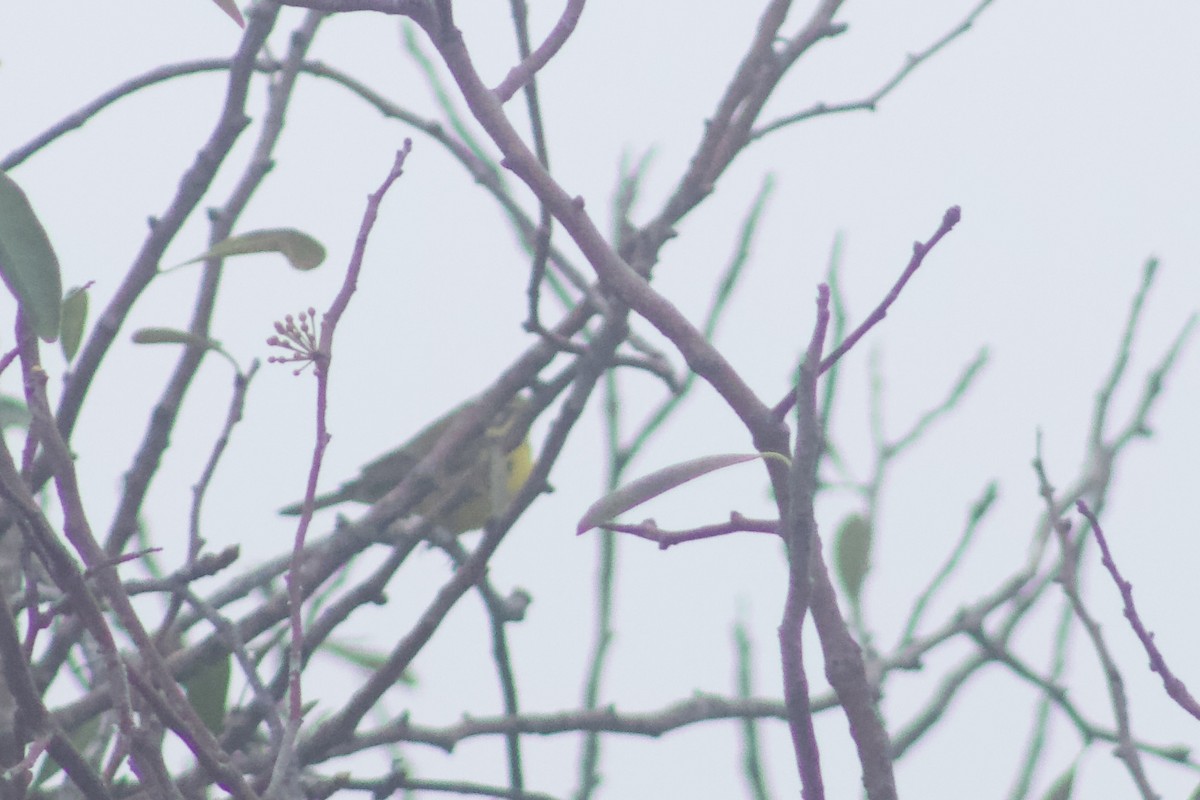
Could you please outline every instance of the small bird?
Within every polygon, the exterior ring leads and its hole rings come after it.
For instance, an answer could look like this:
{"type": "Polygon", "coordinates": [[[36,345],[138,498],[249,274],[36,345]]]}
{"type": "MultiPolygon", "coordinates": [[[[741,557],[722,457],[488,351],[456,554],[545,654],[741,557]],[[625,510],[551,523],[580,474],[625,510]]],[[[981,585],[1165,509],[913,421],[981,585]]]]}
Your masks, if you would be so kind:
{"type": "MultiPolygon", "coordinates": [[[[501,512],[527,481],[533,467],[532,450],[527,434],[506,452],[503,447],[513,441],[511,426],[519,421],[520,414],[529,404],[529,399],[517,394],[497,416],[494,424],[473,437],[448,458],[433,490],[428,493],[414,511],[421,515],[438,512],[437,523],[452,535],[482,528],[491,517],[501,512]],[[459,496],[452,499],[447,496],[451,491],[459,496]]],[[[458,407],[432,423],[403,445],[362,467],[358,476],[334,491],[314,498],[314,510],[348,501],[374,503],[402,482],[416,465],[428,454],[461,414],[472,405],[472,401],[458,407]]],[[[301,514],[302,503],[295,503],[280,510],[281,515],[301,514]]]]}

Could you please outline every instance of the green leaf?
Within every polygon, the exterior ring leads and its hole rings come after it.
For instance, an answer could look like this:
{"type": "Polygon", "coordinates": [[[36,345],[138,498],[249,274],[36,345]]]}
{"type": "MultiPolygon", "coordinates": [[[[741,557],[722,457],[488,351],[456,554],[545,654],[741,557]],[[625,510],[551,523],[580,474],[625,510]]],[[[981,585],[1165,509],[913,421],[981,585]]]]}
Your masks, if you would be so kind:
{"type": "Polygon", "coordinates": [[[132,335],[132,341],[138,344],[173,344],[192,345],[203,348],[219,350],[220,346],[217,342],[182,330],[166,328],[145,328],[135,331],[132,335]]]}
{"type": "Polygon", "coordinates": [[[7,174],[0,172],[0,276],[16,298],[22,311],[38,336],[45,341],[52,342],[58,337],[62,295],[62,289],[59,265],[48,237],[23,191],[7,174]]]}
{"type": "Polygon", "coordinates": [[[857,606],[860,600],[861,591],[871,567],[870,562],[873,534],[870,524],[866,518],[859,514],[851,514],[843,520],[836,533],[834,546],[835,568],[839,581],[851,602],[857,606]]]}
{"type": "Polygon", "coordinates": [[[312,270],[324,261],[326,254],[324,246],[311,236],[295,229],[284,228],[253,231],[228,238],[216,244],[204,253],[180,265],[190,264],[212,258],[223,258],[236,255],[269,252],[277,252],[285,256],[293,268],[303,271],[312,270]]]}
{"type": "Polygon", "coordinates": [[[0,395],[0,430],[12,427],[28,428],[31,417],[27,407],[22,399],[7,395],[0,395]]]}
{"type": "MultiPolygon", "coordinates": [[[[373,673],[383,667],[387,660],[387,654],[379,650],[371,648],[330,639],[321,645],[321,651],[338,658],[368,673],[373,673]]],[[[415,680],[406,672],[401,675],[399,682],[408,685],[415,685],[415,680]]]]}
{"type": "Polygon", "coordinates": [[[1070,800],[1073,792],[1073,783],[1076,769],[1074,764],[1065,772],[1058,777],[1043,796],[1041,800],[1070,800]]]}
{"type": "Polygon", "coordinates": [[[1191,748],[1185,745],[1178,744],[1163,748],[1161,755],[1168,759],[1182,763],[1186,763],[1189,759],[1191,755],[1191,748]]]}
{"type": "Polygon", "coordinates": [[[322,650],[368,672],[373,672],[383,667],[387,660],[386,653],[379,650],[334,640],[327,640],[322,646],[322,650]]]}
{"type": "Polygon", "coordinates": [[[707,456],[670,466],[643,477],[606,495],[589,507],[577,525],[577,535],[609,522],[621,514],[634,508],[663,493],[716,470],[764,457],[765,454],[727,454],[707,456]]]}
{"type": "Polygon", "coordinates": [[[61,338],[60,343],[65,357],[68,362],[72,361],[82,341],[83,333],[86,326],[88,312],[89,296],[86,287],[75,287],[68,291],[62,301],[61,322],[60,328],[61,338]]]}
{"type": "MultiPolygon", "coordinates": [[[[92,746],[94,740],[101,731],[102,716],[97,715],[87,720],[77,727],[67,732],[67,740],[81,753],[94,752],[97,748],[92,746]]],[[[61,771],[61,766],[51,757],[47,757],[41,765],[33,779],[31,785],[35,787],[40,787],[47,783],[61,771]]],[[[112,730],[106,726],[103,735],[108,735],[112,730]]]]}
{"type": "Polygon", "coordinates": [[[227,704],[228,689],[230,681],[232,656],[226,654],[216,660],[206,664],[184,681],[185,694],[188,700],[208,729],[215,734],[219,734],[223,727],[227,704]]]}

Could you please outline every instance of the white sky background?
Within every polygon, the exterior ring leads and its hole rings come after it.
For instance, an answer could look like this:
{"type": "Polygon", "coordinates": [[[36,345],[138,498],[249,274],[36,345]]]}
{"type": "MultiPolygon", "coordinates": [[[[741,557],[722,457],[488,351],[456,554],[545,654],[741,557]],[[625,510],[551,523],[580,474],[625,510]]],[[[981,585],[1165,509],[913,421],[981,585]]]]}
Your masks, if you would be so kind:
{"type": "MultiPolygon", "coordinates": [[[[751,198],[768,172],[778,181],[747,276],[717,337],[720,348],[764,397],[777,399],[812,326],[813,302],[835,233],[845,235],[844,282],[853,324],[872,308],[950,205],[961,204],[964,219],[932,254],[884,323],[845,360],[836,436],[860,478],[871,467],[865,415],[868,353],[877,352],[886,384],[885,411],[893,435],[942,399],[964,365],[985,345],[993,358],[967,402],[899,463],[885,491],[867,613],[885,645],[895,641],[909,604],[958,536],[968,508],[991,478],[1002,494],[965,569],[933,610],[938,621],[1018,568],[1041,507],[1029,465],[1039,427],[1052,480],[1062,487],[1078,472],[1095,390],[1106,373],[1147,256],[1162,261],[1115,418],[1122,422],[1151,370],[1200,297],[1200,5],[998,0],[973,30],[921,68],[874,113],[822,119],[778,132],[743,155],[664,251],[654,285],[699,322],[751,198]]],[[[310,305],[325,309],[341,279],[367,193],[379,185],[403,136],[415,136],[407,171],[385,203],[357,295],[338,337],[326,487],[487,383],[529,342],[522,330],[525,261],[495,206],[433,142],[381,117],[334,85],[302,76],[274,169],[239,227],[298,226],[329,246],[327,265],[303,276],[270,255],[228,264],[213,333],[241,363],[266,356],[272,321],[310,305]]],[[[583,196],[603,227],[620,157],[657,150],[637,219],[643,221],[675,183],[753,27],[758,4],[592,2],[570,43],[539,77],[553,169],[569,192],[583,196]]],[[[623,710],[651,710],[697,691],[732,692],[731,625],[740,612],[755,632],[759,693],[779,695],[776,629],[784,586],[780,546],[750,536],[659,551],[643,541],[622,543],[617,632],[605,697],[623,710]]],[[[209,74],[156,87],[121,102],[13,171],[51,233],[69,286],[95,280],[93,310],[101,309],[213,123],[225,79],[209,74]]],[[[160,64],[231,53],[239,31],[208,2],[127,2],[120,4],[7,4],[0,12],[0,153],[6,153],[109,87],[160,64]]],[[[1195,532],[1200,366],[1194,345],[1185,350],[1151,419],[1157,437],[1137,444],[1122,464],[1104,523],[1141,612],[1178,675],[1200,687],[1195,532]]],[[[573,537],[574,521],[602,488],[599,414],[594,404],[551,479],[559,491],[538,503],[498,555],[491,573],[498,587],[524,586],[535,598],[526,622],[510,630],[526,710],[576,707],[591,642],[594,539],[573,537]]],[[[241,543],[244,562],[259,561],[288,547],[292,526],[274,510],[301,495],[312,435],[312,379],[265,365],[204,512],[211,547],[241,543]]],[[[147,325],[182,325],[199,271],[167,275],[145,294],[91,394],[74,442],[95,527],[106,529],[122,474],[177,352],[128,344],[128,331],[147,325]]],[[[1005,797],[1028,731],[1034,693],[994,666],[977,675],[936,733],[899,766],[903,795],[1005,797]]],[[[903,62],[958,23],[974,3],[848,3],[849,32],[817,47],[779,88],[764,117],[868,95],[903,62]]],[[[717,722],[652,740],[607,738],[604,797],[743,797],[735,725],[717,722]]],[[[479,601],[467,597],[415,666],[423,688],[394,700],[426,724],[500,709],[479,601]]],[[[204,366],[148,505],[148,523],[172,560],[182,552],[189,492],[225,414],[231,374],[217,358],[204,366]]],[[[396,21],[366,13],[326,23],[311,55],[347,70],[418,113],[433,114],[431,94],[399,50],[396,21]]],[[[1197,723],[1167,701],[1121,617],[1115,590],[1091,552],[1084,583],[1127,678],[1136,735],[1159,744],[1196,743],[1197,723]]],[[[644,513],[673,528],[768,509],[762,470],[744,466],[660,501],[644,513]]],[[[748,450],[748,438],[710,390],[701,389],[632,474],[702,454],[748,450]]],[[[444,575],[444,558],[428,552],[404,571],[387,609],[355,618],[363,642],[398,635],[444,575]]],[[[485,76],[496,83],[513,59],[506,2],[460,4],[459,22],[485,76]]],[[[504,781],[501,742],[469,741],[450,759],[419,747],[406,750],[426,776],[504,781]]],[[[565,797],[575,785],[577,736],[525,741],[528,787],[565,797]]],[[[859,778],[840,714],[819,716],[829,797],[854,796],[859,778]]],[[[1133,784],[1103,745],[1085,757],[1076,797],[1133,796],[1133,784]]],[[[931,658],[925,675],[890,681],[884,710],[892,727],[907,722],[949,660],[931,658]]],[[[1108,703],[1089,649],[1075,647],[1071,698],[1107,725],[1108,703]]],[[[799,789],[785,726],[766,723],[767,760],[778,797],[799,789]]],[[[1148,758],[1155,788],[1169,798],[1192,790],[1198,776],[1148,758]]],[[[223,203],[258,131],[252,124],[204,204],[223,203]]],[[[1042,788],[1078,753],[1078,737],[1059,717],[1052,730],[1056,767],[1040,777],[1042,788]]],[[[170,250],[166,265],[202,252],[207,230],[200,214],[170,250]]],[[[830,492],[818,510],[827,539],[854,498],[830,492]]],[[[1050,614],[1017,641],[1041,670],[1050,614]]],[[[629,421],[661,394],[646,379],[630,377],[629,421]]],[[[540,39],[561,3],[534,6],[533,38],[540,39]]],[[[354,678],[337,672],[339,684],[310,686],[309,694],[351,692],[354,678]]],[[[282,24],[272,46],[281,55],[291,25],[282,24]]],[[[63,365],[48,347],[54,388],[63,365]]],[[[262,109],[265,84],[257,81],[253,104],[262,109]]]]}

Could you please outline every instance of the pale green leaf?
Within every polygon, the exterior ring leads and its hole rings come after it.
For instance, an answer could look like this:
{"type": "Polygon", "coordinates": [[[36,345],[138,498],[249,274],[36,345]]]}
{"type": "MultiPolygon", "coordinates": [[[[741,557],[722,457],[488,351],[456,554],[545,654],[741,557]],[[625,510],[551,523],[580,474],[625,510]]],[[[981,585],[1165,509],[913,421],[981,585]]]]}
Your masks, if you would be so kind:
{"type": "Polygon", "coordinates": [[[214,341],[182,330],[167,328],[145,328],[135,331],[132,335],[132,341],[139,344],[171,344],[192,345],[208,349],[219,349],[219,345],[214,341]]]}
{"type": "MultiPolygon", "coordinates": [[[[368,673],[373,673],[383,667],[387,660],[387,654],[377,649],[339,641],[331,639],[321,645],[321,651],[334,656],[368,673]]],[[[407,672],[402,674],[399,682],[408,685],[416,683],[407,672]]]]}
{"type": "Polygon", "coordinates": [[[1073,764],[1069,769],[1059,776],[1042,797],[1042,800],[1070,800],[1073,792],[1073,783],[1075,776],[1076,769],[1073,764]]]}
{"type": "Polygon", "coordinates": [[[0,395],[0,430],[10,427],[28,428],[31,417],[25,402],[21,399],[8,395],[0,395]]]}
{"type": "Polygon", "coordinates": [[[200,668],[183,682],[185,693],[189,702],[210,731],[217,735],[222,730],[227,706],[227,697],[230,680],[232,655],[226,654],[200,668]]]}
{"type": "Polygon", "coordinates": [[[760,454],[723,454],[702,457],[667,467],[643,477],[606,495],[589,507],[577,525],[577,535],[601,525],[663,493],[716,470],[764,457],[760,454]]]}
{"type": "Polygon", "coordinates": [[[873,535],[870,523],[861,514],[851,514],[844,519],[836,532],[834,545],[835,567],[840,584],[853,604],[857,605],[860,599],[862,587],[869,572],[873,535]]]}
{"type": "Polygon", "coordinates": [[[237,255],[270,252],[277,252],[285,256],[294,269],[305,271],[318,267],[324,260],[326,253],[324,246],[314,238],[298,230],[284,228],[253,231],[233,236],[218,243],[202,254],[184,263],[189,264],[212,258],[223,258],[237,255]]]}
{"type": "MultiPolygon", "coordinates": [[[[89,718],[78,726],[70,730],[67,734],[68,741],[80,752],[87,752],[96,750],[94,739],[99,735],[107,736],[112,734],[112,728],[106,725],[102,728],[102,716],[98,715],[89,718]]],[[[32,786],[40,787],[46,784],[61,771],[60,765],[51,757],[47,757],[42,763],[32,781],[32,786]]]]}
{"type": "Polygon", "coordinates": [[[68,291],[62,302],[61,322],[60,329],[61,337],[60,342],[64,356],[68,362],[72,361],[81,343],[87,320],[89,300],[89,296],[86,287],[75,287],[68,291]]]}
{"type": "Polygon", "coordinates": [[[48,236],[33,210],[24,192],[7,174],[0,172],[0,275],[16,299],[36,334],[45,341],[53,342],[59,334],[62,293],[59,265],[48,236]]]}
{"type": "Polygon", "coordinates": [[[1182,763],[1186,763],[1191,756],[1192,749],[1188,745],[1177,744],[1175,745],[1168,745],[1161,750],[1161,755],[1165,758],[1182,763]]]}

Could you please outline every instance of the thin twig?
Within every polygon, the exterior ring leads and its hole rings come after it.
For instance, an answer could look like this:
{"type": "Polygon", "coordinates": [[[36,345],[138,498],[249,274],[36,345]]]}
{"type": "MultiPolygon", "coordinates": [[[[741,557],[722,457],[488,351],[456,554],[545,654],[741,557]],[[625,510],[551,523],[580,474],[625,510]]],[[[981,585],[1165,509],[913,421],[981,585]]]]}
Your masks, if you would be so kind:
{"type": "MultiPolygon", "coordinates": [[[[941,239],[955,227],[961,218],[961,209],[957,206],[952,206],[945,213],[937,231],[925,242],[914,242],[913,247],[913,254],[908,264],[889,292],[866,319],[822,361],[819,372],[824,373],[852,348],[873,327],[885,318],[891,305],[898,299],[900,293],[909,280],[921,266],[927,254],[939,243],[941,239]]],[[[776,418],[781,419],[790,411],[795,401],[794,391],[790,393],[772,408],[776,418]]]]}
{"type": "MultiPolygon", "coordinates": [[[[1116,755],[1125,765],[1144,800],[1157,800],[1158,796],[1150,785],[1138,752],[1133,743],[1130,709],[1123,678],[1108,646],[1100,626],[1087,608],[1080,593],[1076,568],[1077,546],[1072,540],[1070,525],[1065,519],[1057,519],[1053,523],[1063,545],[1061,584],[1075,615],[1079,619],[1103,670],[1119,737],[1116,755]]],[[[1050,510],[1054,510],[1053,492],[1038,459],[1039,486],[1050,510]]]]}
{"type": "Polygon", "coordinates": [[[948,32],[923,51],[907,55],[901,68],[870,95],[857,101],[832,104],[818,103],[810,108],[784,117],[766,124],[752,132],[751,139],[757,140],[781,128],[821,116],[862,110],[875,111],[879,103],[903,82],[915,69],[935,55],[956,39],[968,32],[982,12],[990,5],[993,0],[982,0],[959,25],[948,32]]]}
{"type": "Polygon", "coordinates": [[[1159,674],[1166,692],[1178,705],[1194,717],[1200,720],[1200,705],[1190,693],[1184,683],[1174,675],[1154,641],[1154,635],[1147,630],[1138,613],[1133,600],[1132,584],[1123,578],[1113,558],[1103,531],[1095,516],[1084,500],[1077,500],[1076,509],[1088,519],[1102,554],[1102,562],[1110,574],[1122,597],[1123,612],[1150,659],[1150,669],[1159,674]]]}
{"type": "Polygon", "coordinates": [[[355,292],[367,243],[384,197],[403,171],[404,163],[411,149],[411,140],[405,140],[404,145],[396,154],[391,168],[377,191],[369,196],[355,244],[342,286],[322,319],[318,352],[314,354],[316,359],[317,395],[316,440],[301,514],[293,544],[292,564],[287,576],[292,634],[289,656],[290,670],[290,693],[289,728],[297,730],[302,718],[301,675],[303,656],[303,624],[301,613],[304,590],[300,579],[306,534],[311,521],[318,480],[325,450],[331,437],[327,427],[329,376],[334,335],[339,321],[355,292]]]}
{"type": "Polygon", "coordinates": [[[583,10],[586,0],[567,0],[562,14],[551,31],[541,45],[532,53],[522,53],[523,61],[511,70],[505,78],[493,91],[501,103],[505,103],[519,89],[528,85],[535,75],[563,46],[574,30],[583,10]]]}
{"type": "MultiPolygon", "coordinates": [[[[756,718],[744,717],[741,724],[742,746],[742,766],[744,775],[754,800],[770,800],[771,794],[767,787],[756,718]]],[[[748,701],[753,695],[753,647],[747,627],[740,619],[734,627],[734,639],[736,659],[737,693],[739,700],[748,701]]]]}
{"type": "Polygon", "coordinates": [[[931,600],[960,563],[971,543],[984,517],[991,508],[997,497],[997,484],[993,481],[986,486],[982,494],[972,506],[965,526],[959,540],[942,565],[930,580],[928,585],[916,598],[900,639],[899,647],[904,647],[911,643],[922,620],[924,612],[931,600]]]}
{"type": "Polygon", "coordinates": [[[796,442],[790,470],[788,499],[779,529],[788,554],[788,590],[779,630],[785,701],[789,711],[789,727],[805,800],[823,800],[825,795],[818,745],[812,720],[808,684],[803,657],[803,626],[811,601],[812,554],[816,546],[816,520],[814,503],[817,492],[817,475],[821,451],[817,399],[818,372],[829,322],[829,288],[823,284],[818,289],[816,321],[796,389],[796,442]]]}

